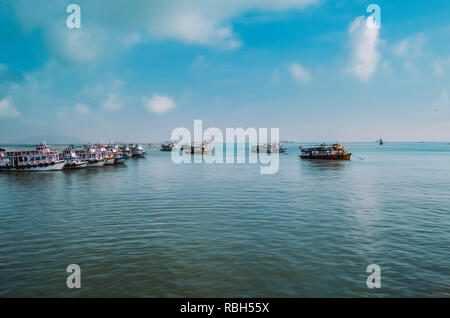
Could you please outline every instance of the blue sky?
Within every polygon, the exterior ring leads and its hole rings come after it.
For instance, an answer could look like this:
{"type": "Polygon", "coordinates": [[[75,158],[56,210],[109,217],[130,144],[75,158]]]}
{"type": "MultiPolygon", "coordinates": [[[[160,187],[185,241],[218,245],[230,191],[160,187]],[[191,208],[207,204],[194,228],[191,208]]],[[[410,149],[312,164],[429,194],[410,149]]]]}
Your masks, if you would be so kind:
{"type": "Polygon", "coordinates": [[[0,133],[2,142],[14,142],[32,136],[59,135],[80,137],[87,141],[161,141],[169,138],[173,128],[181,127],[193,128],[193,119],[202,119],[205,127],[279,127],[282,139],[305,141],[371,141],[381,137],[387,140],[450,141],[450,3],[446,1],[391,1],[265,0],[197,0],[135,1],[71,0],[24,1],[16,0],[0,3],[0,133]],[[365,22],[367,5],[377,3],[381,9],[381,29],[367,29],[365,22]],[[81,7],[81,29],[68,29],[66,8],[72,2],[81,7]]]}

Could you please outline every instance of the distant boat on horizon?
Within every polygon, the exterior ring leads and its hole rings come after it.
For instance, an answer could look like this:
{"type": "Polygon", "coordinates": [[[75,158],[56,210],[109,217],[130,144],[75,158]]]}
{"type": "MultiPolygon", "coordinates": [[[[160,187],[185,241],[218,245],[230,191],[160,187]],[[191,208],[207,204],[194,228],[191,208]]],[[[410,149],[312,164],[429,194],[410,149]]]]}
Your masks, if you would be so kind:
{"type": "Polygon", "coordinates": [[[378,145],[383,145],[384,143],[381,137],[377,142],[380,144],[378,145]]]}

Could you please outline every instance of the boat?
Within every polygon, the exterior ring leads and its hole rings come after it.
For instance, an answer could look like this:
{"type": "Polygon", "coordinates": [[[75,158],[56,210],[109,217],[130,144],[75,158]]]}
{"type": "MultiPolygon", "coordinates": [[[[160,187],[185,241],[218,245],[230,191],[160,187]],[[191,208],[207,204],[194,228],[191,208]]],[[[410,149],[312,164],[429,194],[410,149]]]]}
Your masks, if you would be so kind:
{"type": "Polygon", "coordinates": [[[124,164],[126,160],[126,157],[122,154],[115,157],[114,165],[115,164],[124,164]]]}
{"type": "Polygon", "coordinates": [[[126,159],[132,158],[132,151],[129,145],[125,145],[120,147],[119,148],[123,155],[126,159]]]}
{"type": "Polygon", "coordinates": [[[38,145],[34,151],[7,151],[5,150],[0,152],[0,170],[19,171],[51,171],[62,170],[66,164],[66,160],[61,160],[57,151],[51,151],[49,147],[45,142],[38,145]]]}
{"type": "Polygon", "coordinates": [[[174,150],[177,150],[176,144],[175,144],[172,142],[166,141],[168,142],[165,142],[161,145],[160,150],[161,151],[166,152],[170,152],[174,150]]]}
{"type": "Polygon", "coordinates": [[[144,148],[140,145],[134,145],[136,146],[132,146],[132,157],[137,157],[137,158],[141,157],[141,158],[146,156],[146,152],[144,148]]]}
{"type": "Polygon", "coordinates": [[[83,149],[75,151],[77,155],[88,162],[88,167],[99,167],[104,165],[105,163],[105,155],[103,151],[102,153],[102,149],[97,146],[89,145],[85,145],[83,149]]]}
{"type": "Polygon", "coordinates": [[[88,161],[76,155],[75,146],[71,145],[66,149],[60,153],[60,157],[61,159],[66,161],[66,166],[65,164],[64,169],[76,169],[83,168],[87,167],[88,163],[88,161]]]}
{"type": "Polygon", "coordinates": [[[316,159],[323,160],[350,160],[352,154],[348,152],[342,145],[338,143],[329,145],[324,143],[318,146],[306,148],[298,147],[301,151],[300,159],[307,159],[312,160],[316,159]]]}
{"type": "Polygon", "coordinates": [[[381,137],[377,142],[380,144],[378,145],[383,145],[384,143],[381,137]]]}
{"type": "Polygon", "coordinates": [[[195,154],[209,154],[211,153],[211,149],[209,145],[209,142],[197,142],[199,143],[194,143],[190,145],[184,146],[183,147],[185,153],[188,154],[194,155],[195,154]]]}
{"type": "Polygon", "coordinates": [[[258,145],[252,146],[251,152],[256,153],[271,153],[271,149],[269,145],[267,144],[260,144],[262,145],[258,145]]]}
{"type": "Polygon", "coordinates": [[[105,165],[113,165],[115,162],[115,160],[117,156],[116,154],[108,153],[106,153],[105,158],[105,165]]]}
{"type": "Polygon", "coordinates": [[[6,149],[4,149],[0,148],[0,169],[2,168],[6,168],[10,163],[10,161],[7,155],[6,149]]]}
{"type": "Polygon", "coordinates": [[[286,147],[281,143],[274,143],[276,144],[271,144],[269,145],[272,153],[285,153],[286,151],[286,147]]]}
{"type": "Polygon", "coordinates": [[[184,148],[184,146],[179,143],[175,142],[176,143],[173,143],[172,151],[180,151],[181,149],[181,152],[184,148]]]}
{"type": "Polygon", "coordinates": [[[281,143],[276,143],[272,144],[266,144],[256,145],[252,147],[251,152],[256,153],[285,153],[286,151],[286,147],[281,143]]]}

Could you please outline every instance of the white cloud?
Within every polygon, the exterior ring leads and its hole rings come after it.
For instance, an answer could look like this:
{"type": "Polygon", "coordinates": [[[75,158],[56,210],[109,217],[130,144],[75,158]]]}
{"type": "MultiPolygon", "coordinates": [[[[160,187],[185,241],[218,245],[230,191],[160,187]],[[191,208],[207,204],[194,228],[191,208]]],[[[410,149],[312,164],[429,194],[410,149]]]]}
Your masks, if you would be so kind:
{"type": "Polygon", "coordinates": [[[118,100],[118,95],[114,93],[110,93],[108,96],[108,98],[102,103],[102,107],[105,109],[112,111],[118,111],[118,110],[122,109],[122,105],[118,100]]]}
{"type": "Polygon", "coordinates": [[[12,118],[16,118],[21,116],[20,112],[18,111],[14,105],[12,99],[9,97],[3,98],[5,99],[0,100],[0,117],[12,118]]]}
{"type": "Polygon", "coordinates": [[[296,62],[294,62],[289,65],[288,64],[288,69],[291,75],[294,79],[300,83],[305,84],[310,82],[311,80],[311,76],[310,71],[305,68],[301,65],[296,62]]]}
{"type": "Polygon", "coordinates": [[[234,34],[231,26],[227,25],[217,25],[217,22],[211,17],[195,11],[176,12],[174,16],[167,20],[154,26],[152,33],[156,38],[164,38],[177,39],[187,43],[191,43],[212,46],[220,46],[231,49],[238,48],[241,44],[234,34]]]}
{"type": "Polygon", "coordinates": [[[170,39],[194,44],[232,49],[237,48],[242,44],[232,25],[233,19],[247,12],[277,12],[302,9],[307,6],[320,2],[320,0],[204,0],[189,1],[171,0],[157,1],[135,0],[130,7],[129,0],[117,0],[113,2],[105,0],[89,1],[81,0],[77,1],[81,8],[82,29],[67,29],[65,25],[65,4],[58,0],[48,0],[45,4],[39,3],[31,3],[25,0],[16,0],[11,3],[19,20],[26,29],[41,28],[47,35],[50,50],[61,54],[65,54],[67,58],[83,62],[99,58],[108,51],[102,49],[106,43],[118,43],[125,47],[134,45],[139,42],[151,39],[170,39]],[[86,12],[90,13],[88,21],[86,12]]]}
{"type": "Polygon", "coordinates": [[[84,114],[88,114],[90,111],[89,107],[85,104],[77,103],[74,107],[74,109],[76,113],[84,115],[84,114]]]}
{"type": "Polygon", "coordinates": [[[94,61],[104,54],[103,49],[104,45],[107,40],[108,35],[103,32],[101,28],[95,27],[76,29],[70,29],[59,26],[57,23],[53,23],[48,29],[46,36],[46,43],[51,52],[60,58],[71,61],[84,63],[94,61]]]}
{"type": "Polygon", "coordinates": [[[424,47],[426,40],[425,36],[423,34],[419,34],[414,36],[408,37],[404,39],[393,45],[392,50],[395,55],[402,58],[409,58],[407,59],[416,58],[422,56],[423,54],[424,47]]]}
{"type": "Polygon", "coordinates": [[[351,25],[349,31],[352,47],[352,60],[350,68],[351,72],[359,79],[365,82],[369,80],[376,71],[378,63],[380,59],[380,54],[377,49],[380,41],[379,38],[379,28],[371,28],[367,27],[365,18],[361,16],[355,19],[351,25]]]}
{"type": "Polygon", "coordinates": [[[424,47],[426,40],[425,36],[422,34],[418,34],[404,39],[400,41],[392,46],[392,50],[393,54],[399,58],[403,59],[403,66],[406,71],[414,75],[418,75],[419,71],[414,61],[416,59],[424,56],[424,47]]]}
{"type": "Polygon", "coordinates": [[[165,113],[176,106],[176,105],[172,98],[165,96],[154,94],[151,98],[147,98],[145,97],[142,99],[145,104],[146,107],[149,112],[158,113],[165,113]]]}
{"type": "Polygon", "coordinates": [[[122,36],[120,40],[126,46],[133,46],[140,42],[141,38],[141,36],[139,33],[135,32],[134,32],[122,36]]]}

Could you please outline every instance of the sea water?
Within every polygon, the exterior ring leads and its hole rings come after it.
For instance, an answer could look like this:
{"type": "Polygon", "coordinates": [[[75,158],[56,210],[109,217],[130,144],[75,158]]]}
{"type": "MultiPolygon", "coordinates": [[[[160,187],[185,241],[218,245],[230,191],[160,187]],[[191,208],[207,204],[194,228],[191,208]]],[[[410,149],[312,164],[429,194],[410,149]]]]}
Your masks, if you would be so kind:
{"type": "Polygon", "coordinates": [[[52,172],[0,172],[0,296],[84,297],[99,296],[183,297],[313,297],[450,296],[450,145],[446,143],[387,143],[381,146],[375,143],[349,143],[345,145],[353,154],[352,161],[308,161],[299,159],[299,144],[289,143],[287,153],[279,155],[279,170],[276,174],[262,175],[258,164],[173,164],[170,154],[151,148],[146,159],[127,160],[125,165],[52,172]],[[81,269],[81,289],[69,289],[66,285],[68,264],[78,264],[81,269]],[[368,289],[366,268],[375,263],[381,268],[381,288],[368,289]]]}

